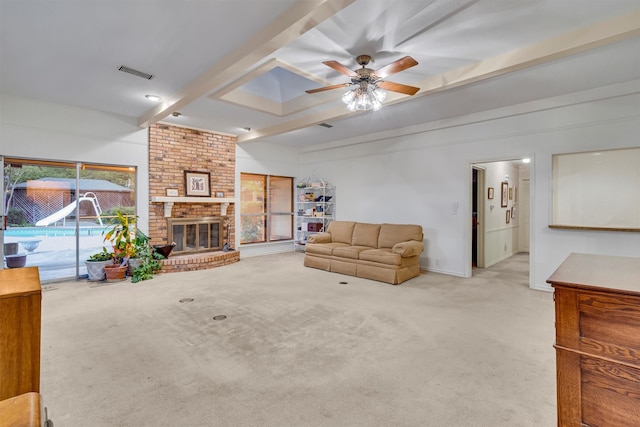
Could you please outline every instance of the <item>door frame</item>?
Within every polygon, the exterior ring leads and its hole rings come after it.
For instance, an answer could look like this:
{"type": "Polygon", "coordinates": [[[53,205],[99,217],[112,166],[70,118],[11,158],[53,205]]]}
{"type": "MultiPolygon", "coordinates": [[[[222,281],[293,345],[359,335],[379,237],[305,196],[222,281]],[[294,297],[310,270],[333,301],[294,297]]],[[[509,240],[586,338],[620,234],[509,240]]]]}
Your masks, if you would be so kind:
{"type": "MultiPolygon", "coordinates": [[[[530,226],[529,231],[529,288],[536,289],[535,284],[535,232],[534,234],[536,217],[534,213],[535,189],[535,156],[532,154],[499,159],[486,159],[469,162],[468,177],[467,181],[468,189],[468,210],[465,217],[467,219],[465,229],[468,230],[465,234],[465,246],[467,249],[467,260],[465,270],[465,277],[469,278],[472,277],[472,240],[473,190],[473,169],[482,168],[483,164],[515,161],[519,161],[524,158],[530,158],[529,169],[529,222],[530,226]]],[[[483,234],[486,230],[484,214],[481,219],[483,234]]],[[[484,195],[480,198],[484,199],[484,195]]]]}

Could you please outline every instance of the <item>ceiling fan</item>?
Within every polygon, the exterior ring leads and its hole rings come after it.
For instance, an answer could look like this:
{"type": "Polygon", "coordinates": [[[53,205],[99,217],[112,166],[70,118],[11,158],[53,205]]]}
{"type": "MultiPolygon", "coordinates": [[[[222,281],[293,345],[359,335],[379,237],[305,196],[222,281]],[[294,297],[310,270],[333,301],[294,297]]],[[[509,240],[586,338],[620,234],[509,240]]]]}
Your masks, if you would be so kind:
{"type": "Polygon", "coordinates": [[[412,57],[406,56],[387,65],[377,70],[370,69],[366,67],[372,59],[370,55],[359,55],[355,60],[363,67],[354,71],[336,61],[326,61],[322,63],[351,78],[351,82],[322,87],[305,91],[310,94],[350,86],[354,87],[343,96],[343,101],[350,111],[372,109],[378,110],[387,93],[378,89],[412,95],[418,92],[420,88],[382,80],[390,75],[394,74],[419,64],[412,57]]]}

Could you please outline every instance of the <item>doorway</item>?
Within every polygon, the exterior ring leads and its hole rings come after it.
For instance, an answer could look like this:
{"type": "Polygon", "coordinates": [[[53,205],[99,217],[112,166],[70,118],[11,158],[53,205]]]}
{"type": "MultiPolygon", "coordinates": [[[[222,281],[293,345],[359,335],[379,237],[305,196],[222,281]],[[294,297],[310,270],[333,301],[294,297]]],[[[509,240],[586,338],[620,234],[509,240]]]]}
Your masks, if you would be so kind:
{"type": "MultiPolygon", "coordinates": [[[[474,269],[488,268],[517,254],[526,253],[530,254],[531,238],[530,234],[531,202],[530,174],[531,164],[525,160],[504,160],[471,164],[471,210],[470,214],[471,230],[470,243],[471,249],[470,276],[473,276],[474,269]]],[[[530,282],[532,277],[530,263],[529,268],[530,282]]]]}
{"type": "Polygon", "coordinates": [[[472,224],[472,268],[484,268],[485,264],[484,259],[484,197],[483,198],[485,183],[485,168],[475,165],[472,168],[472,216],[471,220],[472,224]]]}

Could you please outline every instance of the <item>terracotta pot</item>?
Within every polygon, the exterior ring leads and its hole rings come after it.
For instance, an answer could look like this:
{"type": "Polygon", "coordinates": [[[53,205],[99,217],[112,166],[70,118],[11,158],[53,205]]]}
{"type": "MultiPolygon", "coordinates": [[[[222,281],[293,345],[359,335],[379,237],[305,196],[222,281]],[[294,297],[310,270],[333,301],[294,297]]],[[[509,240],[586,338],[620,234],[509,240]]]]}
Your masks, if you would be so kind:
{"type": "Polygon", "coordinates": [[[104,269],[107,281],[124,280],[127,270],[127,266],[121,266],[118,264],[105,265],[104,269]]]}

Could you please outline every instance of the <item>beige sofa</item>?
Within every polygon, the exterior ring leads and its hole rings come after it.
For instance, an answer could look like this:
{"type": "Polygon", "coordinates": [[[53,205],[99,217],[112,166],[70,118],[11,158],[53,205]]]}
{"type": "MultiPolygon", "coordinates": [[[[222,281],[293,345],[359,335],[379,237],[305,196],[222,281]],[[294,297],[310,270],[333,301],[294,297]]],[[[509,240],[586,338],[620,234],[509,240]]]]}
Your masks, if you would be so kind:
{"type": "Polygon", "coordinates": [[[343,221],[334,221],[329,224],[327,232],[312,234],[308,238],[305,250],[304,266],[395,284],[398,284],[419,275],[419,256],[424,250],[422,227],[418,225],[384,224],[374,224],[343,221]]]}

